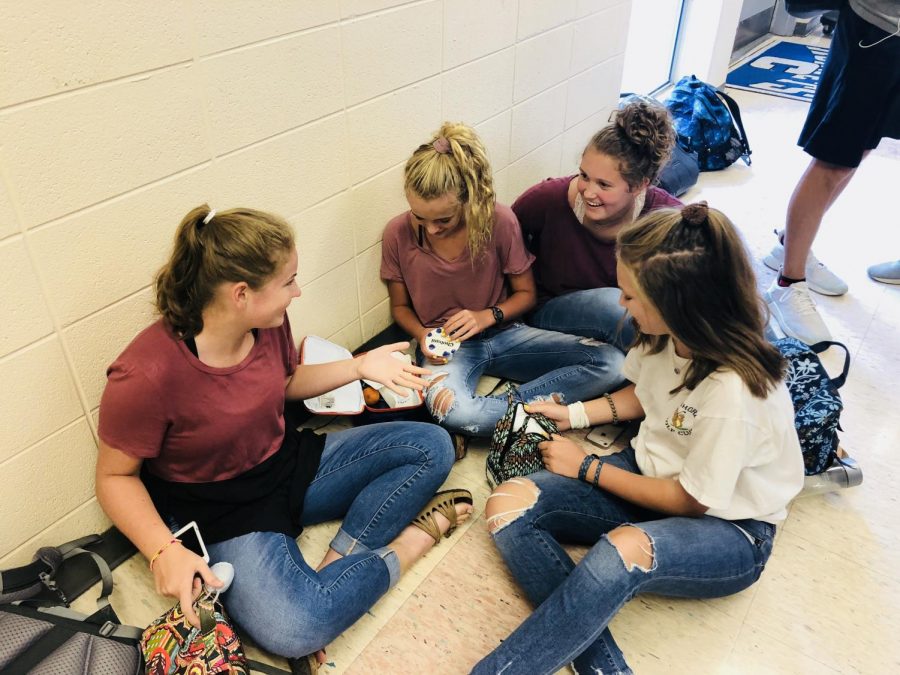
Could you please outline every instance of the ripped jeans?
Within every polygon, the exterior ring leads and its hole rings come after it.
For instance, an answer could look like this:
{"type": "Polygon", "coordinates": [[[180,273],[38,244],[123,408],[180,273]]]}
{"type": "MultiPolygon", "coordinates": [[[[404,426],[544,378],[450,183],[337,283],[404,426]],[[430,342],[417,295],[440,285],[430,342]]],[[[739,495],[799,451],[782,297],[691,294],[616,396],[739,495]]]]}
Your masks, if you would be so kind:
{"type": "MultiPolygon", "coordinates": [[[[472,674],[535,675],[552,674],[570,663],[577,674],[633,673],[607,627],[622,606],[639,592],[686,598],[709,598],[730,595],[751,586],[759,577],[771,551],[776,526],[757,520],[728,521],[713,517],[671,517],[639,507],[581,481],[543,471],[516,481],[531,481],[540,492],[534,505],[523,511],[512,511],[495,522],[493,538],[506,564],[536,610],[503,643],[474,667],[472,674]],[[635,564],[628,569],[621,554],[606,535],[621,525],[631,523],[649,538],[652,562],[646,570],[635,564]],[[576,566],[558,541],[594,545],[576,566]]],[[[608,463],[639,474],[632,447],[610,457],[608,463]]]]}
{"type": "Polygon", "coordinates": [[[418,362],[436,373],[426,395],[426,405],[435,420],[450,431],[478,437],[489,437],[507,408],[506,392],[491,396],[476,396],[475,391],[480,377],[485,374],[520,382],[518,394],[526,402],[554,399],[563,404],[592,399],[617,388],[624,382],[621,372],[624,356],[616,347],[587,338],[533,328],[521,323],[515,323],[504,329],[488,329],[462,344],[449,363],[438,366],[428,364],[420,350],[417,354],[418,362]]]}

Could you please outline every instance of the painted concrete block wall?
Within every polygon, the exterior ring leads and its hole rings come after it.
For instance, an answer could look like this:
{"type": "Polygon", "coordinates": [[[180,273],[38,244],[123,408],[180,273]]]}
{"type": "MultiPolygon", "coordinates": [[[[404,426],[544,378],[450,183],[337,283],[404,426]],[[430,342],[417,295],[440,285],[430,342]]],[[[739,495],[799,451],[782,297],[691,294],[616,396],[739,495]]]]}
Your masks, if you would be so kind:
{"type": "Polygon", "coordinates": [[[401,189],[402,165],[409,153],[447,118],[475,125],[489,148],[501,201],[508,203],[533,182],[574,169],[585,142],[605,121],[618,96],[630,0],[310,0],[265,4],[235,0],[158,0],[153,3],[0,1],[0,306],[3,310],[0,361],[0,567],[26,562],[36,547],[105,528],[108,524],[93,495],[97,413],[107,365],[153,316],[151,279],[167,254],[175,227],[186,210],[205,201],[220,209],[244,205],[281,213],[298,233],[302,296],[289,310],[296,338],[313,332],[354,348],[391,323],[385,288],[378,278],[382,227],[406,206],[401,189]]]}

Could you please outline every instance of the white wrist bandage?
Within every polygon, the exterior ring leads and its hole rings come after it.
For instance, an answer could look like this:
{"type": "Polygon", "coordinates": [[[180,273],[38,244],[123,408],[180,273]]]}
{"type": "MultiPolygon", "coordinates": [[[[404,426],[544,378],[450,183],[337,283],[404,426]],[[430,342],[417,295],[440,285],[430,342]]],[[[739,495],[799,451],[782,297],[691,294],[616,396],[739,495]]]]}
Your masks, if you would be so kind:
{"type": "Polygon", "coordinates": [[[583,402],[579,401],[567,406],[569,421],[571,429],[580,429],[590,427],[590,422],[586,413],[583,402]]]}

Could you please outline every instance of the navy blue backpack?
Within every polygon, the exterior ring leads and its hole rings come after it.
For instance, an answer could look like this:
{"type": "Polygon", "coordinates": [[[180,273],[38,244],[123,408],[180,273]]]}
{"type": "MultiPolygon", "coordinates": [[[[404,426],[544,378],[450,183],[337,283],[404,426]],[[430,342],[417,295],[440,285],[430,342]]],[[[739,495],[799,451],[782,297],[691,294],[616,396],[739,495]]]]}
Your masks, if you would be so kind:
{"type": "Polygon", "coordinates": [[[738,105],[731,97],[691,75],[684,77],[677,82],[665,104],[671,113],[680,146],[687,151],[697,153],[700,171],[711,171],[725,169],[740,158],[749,166],[751,151],[741,119],[738,105]]]}
{"type": "Polygon", "coordinates": [[[846,381],[850,363],[850,356],[846,346],[838,342],[826,341],[808,345],[794,338],[781,338],[773,343],[786,359],[788,366],[785,375],[785,381],[793,403],[795,415],[795,424],[803,456],[806,475],[818,474],[829,468],[835,459],[838,447],[839,419],[843,406],[838,390],[846,381]],[[831,378],[817,356],[831,346],[841,347],[846,353],[843,369],[839,377],[831,378]]]}

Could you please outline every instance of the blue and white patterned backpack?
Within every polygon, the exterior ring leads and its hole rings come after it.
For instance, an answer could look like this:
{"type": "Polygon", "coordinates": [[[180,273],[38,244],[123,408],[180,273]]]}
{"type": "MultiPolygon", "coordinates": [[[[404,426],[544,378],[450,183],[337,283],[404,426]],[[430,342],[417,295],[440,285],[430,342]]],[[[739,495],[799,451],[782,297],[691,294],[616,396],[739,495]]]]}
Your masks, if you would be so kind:
{"type": "Polygon", "coordinates": [[[691,75],[684,77],[676,83],[665,105],[671,114],[679,145],[686,151],[697,153],[700,172],[725,169],[740,158],[749,166],[751,152],[737,103],[728,95],[691,75]]]}
{"type": "Polygon", "coordinates": [[[824,341],[810,346],[794,338],[781,338],[773,343],[787,360],[788,366],[785,375],[785,381],[793,402],[795,414],[795,424],[803,455],[806,475],[818,474],[829,468],[835,459],[838,447],[839,419],[843,406],[838,390],[846,381],[850,363],[850,356],[846,346],[838,342],[824,341]],[[841,347],[846,353],[843,369],[839,377],[831,378],[817,356],[831,346],[841,347]]]}

